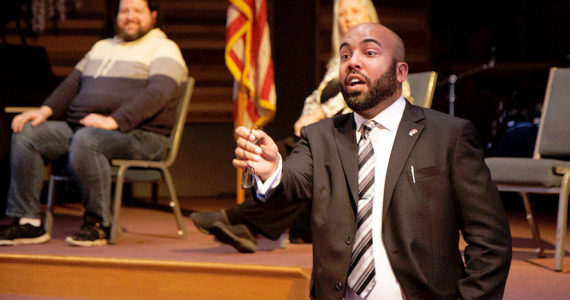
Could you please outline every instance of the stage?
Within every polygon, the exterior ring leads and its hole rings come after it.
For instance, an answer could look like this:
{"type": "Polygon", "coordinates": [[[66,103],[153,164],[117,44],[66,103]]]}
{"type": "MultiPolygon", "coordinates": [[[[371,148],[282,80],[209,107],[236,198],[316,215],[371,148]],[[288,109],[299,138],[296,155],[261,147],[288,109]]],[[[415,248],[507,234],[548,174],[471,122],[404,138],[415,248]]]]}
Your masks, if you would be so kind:
{"type": "MultiPolygon", "coordinates": [[[[70,247],[64,242],[64,238],[78,228],[81,222],[81,205],[77,203],[66,203],[58,205],[55,210],[54,234],[48,244],[13,247],[0,247],[0,299],[92,298],[98,299],[308,299],[312,253],[311,244],[286,244],[282,249],[279,242],[271,241],[260,236],[258,240],[258,251],[253,254],[242,254],[198,231],[187,216],[192,211],[208,211],[233,206],[234,199],[181,199],[187,234],[185,241],[177,237],[174,218],[164,200],[160,199],[158,207],[138,201],[131,205],[124,207],[121,214],[124,233],[120,236],[116,245],[91,248],[70,247]]],[[[504,299],[566,299],[570,292],[570,258],[568,252],[564,264],[564,272],[554,272],[548,269],[553,266],[555,212],[537,217],[548,257],[541,259],[536,258],[530,232],[522,212],[514,211],[508,213],[514,244],[512,265],[505,293],[504,299]]],[[[566,250],[570,249],[570,243],[567,238],[566,250]]]]}

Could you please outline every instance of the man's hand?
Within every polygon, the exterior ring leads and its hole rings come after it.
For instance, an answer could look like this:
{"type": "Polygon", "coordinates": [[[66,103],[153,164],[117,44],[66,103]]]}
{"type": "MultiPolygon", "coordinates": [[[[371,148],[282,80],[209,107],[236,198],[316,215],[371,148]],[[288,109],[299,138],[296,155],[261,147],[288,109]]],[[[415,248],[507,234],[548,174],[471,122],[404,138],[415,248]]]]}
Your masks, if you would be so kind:
{"type": "Polygon", "coordinates": [[[104,116],[99,114],[91,113],[86,116],[80,120],[80,124],[86,127],[91,127],[105,129],[109,130],[113,130],[118,128],[118,124],[117,123],[112,117],[108,116],[104,116]]]}
{"type": "Polygon", "coordinates": [[[302,127],[306,126],[319,121],[326,118],[326,117],[323,111],[319,109],[315,112],[310,114],[304,115],[299,118],[294,125],[295,135],[299,137],[300,137],[300,132],[302,127]]]}
{"type": "Polygon", "coordinates": [[[236,128],[235,132],[237,136],[237,145],[235,151],[236,158],[232,162],[234,167],[245,169],[252,173],[251,167],[254,169],[254,175],[258,176],[260,180],[265,181],[277,170],[280,158],[278,154],[278,148],[274,141],[264,132],[260,130],[251,130],[243,126],[236,128]]]}
{"type": "Polygon", "coordinates": [[[35,127],[44,122],[54,113],[50,107],[44,105],[37,109],[26,111],[14,117],[12,121],[12,130],[15,132],[21,132],[23,129],[25,124],[29,121],[31,121],[31,126],[35,127]]]}

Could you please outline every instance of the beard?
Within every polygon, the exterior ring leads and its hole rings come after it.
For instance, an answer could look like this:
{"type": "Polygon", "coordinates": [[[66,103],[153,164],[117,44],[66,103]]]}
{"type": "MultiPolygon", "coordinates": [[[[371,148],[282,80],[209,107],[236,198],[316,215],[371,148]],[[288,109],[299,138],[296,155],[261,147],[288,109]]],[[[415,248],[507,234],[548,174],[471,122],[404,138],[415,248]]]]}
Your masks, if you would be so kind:
{"type": "Polygon", "coordinates": [[[362,112],[370,109],[389,98],[395,93],[399,86],[397,79],[396,71],[397,61],[394,59],[389,69],[375,81],[371,82],[369,78],[357,70],[349,72],[348,74],[356,73],[365,78],[368,90],[363,96],[361,91],[349,92],[345,89],[347,84],[345,80],[340,80],[340,88],[347,106],[356,112],[362,112]]]}
{"type": "Polygon", "coordinates": [[[128,42],[134,41],[142,37],[148,33],[152,28],[153,27],[145,28],[141,28],[133,34],[129,34],[122,28],[117,25],[116,26],[115,31],[117,36],[121,38],[123,41],[128,42]]]}

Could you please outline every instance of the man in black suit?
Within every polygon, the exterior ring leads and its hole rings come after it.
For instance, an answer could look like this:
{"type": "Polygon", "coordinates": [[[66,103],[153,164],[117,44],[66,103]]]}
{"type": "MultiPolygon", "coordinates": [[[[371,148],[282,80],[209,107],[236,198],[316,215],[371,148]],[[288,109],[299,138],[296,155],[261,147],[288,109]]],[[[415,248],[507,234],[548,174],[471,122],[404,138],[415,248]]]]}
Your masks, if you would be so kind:
{"type": "Polygon", "coordinates": [[[412,105],[401,96],[401,85],[408,73],[403,42],[397,35],[382,25],[368,23],[356,26],[346,34],[340,47],[340,84],[346,103],[356,112],[328,119],[303,128],[300,142],[286,161],[282,162],[272,139],[261,131],[239,127],[236,154],[233,165],[254,172],[257,179],[255,195],[269,207],[279,209],[292,205],[297,201],[312,201],[313,266],[311,296],[316,299],[477,299],[500,299],[503,293],[512,255],[509,227],[497,190],[484,163],[482,150],[477,143],[475,128],[471,122],[412,105]],[[466,242],[463,261],[459,246],[460,232],[466,242]]]}

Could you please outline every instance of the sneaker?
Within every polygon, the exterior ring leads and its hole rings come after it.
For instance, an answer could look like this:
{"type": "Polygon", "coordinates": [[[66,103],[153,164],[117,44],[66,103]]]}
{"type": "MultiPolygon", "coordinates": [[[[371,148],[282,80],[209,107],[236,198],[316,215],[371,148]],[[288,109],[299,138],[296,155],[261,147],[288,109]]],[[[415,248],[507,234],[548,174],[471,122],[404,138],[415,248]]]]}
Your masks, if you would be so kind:
{"type": "Polygon", "coordinates": [[[108,227],[103,227],[99,222],[89,221],[85,221],[78,231],[74,233],[70,236],[66,237],[65,241],[70,245],[75,246],[89,247],[94,246],[102,246],[107,244],[107,237],[109,236],[110,228],[108,227]]]}
{"type": "Polygon", "coordinates": [[[203,233],[207,234],[211,234],[211,230],[215,222],[220,222],[227,225],[231,225],[231,224],[224,209],[218,211],[212,212],[197,212],[190,214],[190,218],[193,222],[197,229],[203,233]]]}
{"type": "Polygon", "coordinates": [[[247,226],[243,224],[233,225],[228,225],[219,221],[215,222],[211,229],[211,233],[222,243],[230,245],[240,252],[243,253],[255,253],[257,245],[256,236],[252,232],[247,226]]]}
{"type": "Polygon", "coordinates": [[[50,236],[42,226],[38,227],[28,224],[21,225],[16,221],[14,224],[3,229],[0,233],[0,246],[11,246],[20,245],[39,244],[47,242],[50,240],[50,236]]]}

